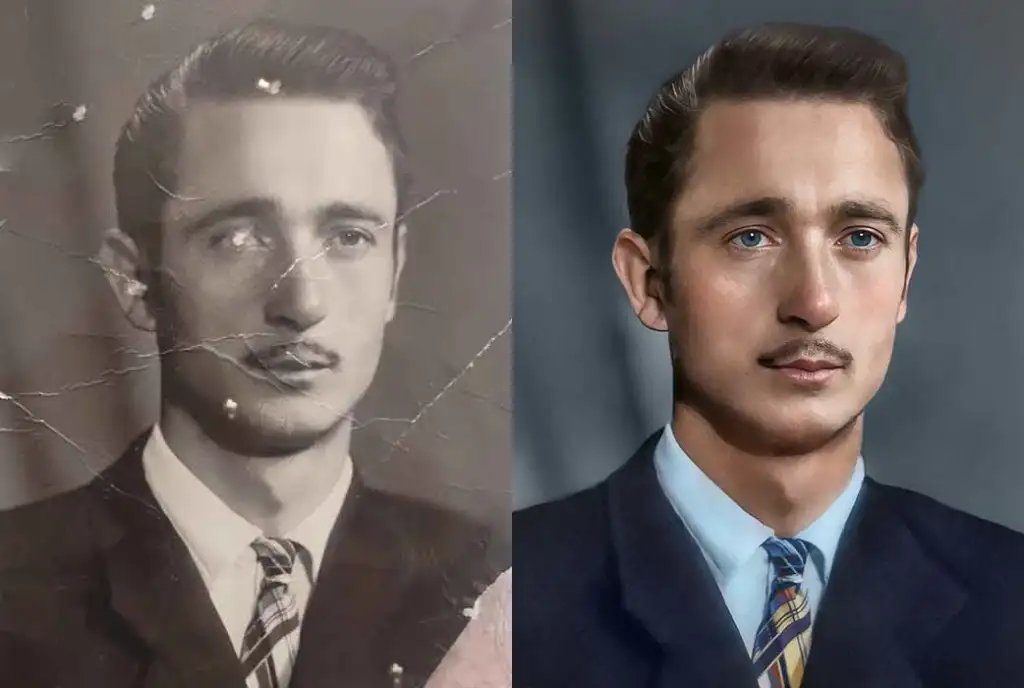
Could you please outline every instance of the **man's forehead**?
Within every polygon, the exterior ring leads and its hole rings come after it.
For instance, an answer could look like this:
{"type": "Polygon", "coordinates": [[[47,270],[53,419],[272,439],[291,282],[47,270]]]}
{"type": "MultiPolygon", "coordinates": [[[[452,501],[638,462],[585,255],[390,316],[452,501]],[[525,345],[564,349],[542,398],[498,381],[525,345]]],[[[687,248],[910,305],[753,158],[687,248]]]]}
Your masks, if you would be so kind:
{"type": "Polygon", "coordinates": [[[848,130],[852,123],[885,137],[885,131],[875,107],[866,102],[826,97],[804,97],[795,95],[789,96],[738,99],[732,98],[716,98],[705,104],[697,121],[698,138],[716,138],[725,133],[729,139],[784,130],[787,125],[801,128],[816,124],[823,124],[848,130]]]}
{"type": "Polygon", "coordinates": [[[909,192],[902,158],[869,106],[855,103],[783,100],[715,103],[702,115],[683,192],[677,203],[677,216],[686,218],[701,216],[724,205],[761,198],[781,198],[789,201],[781,207],[793,212],[823,213],[850,199],[869,199],[888,208],[893,214],[905,214],[909,192]]]}
{"type": "Polygon", "coordinates": [[[354,98],[333,98],[310,95],[290,95],[270,96],[258,96],[221,99],[200,97],[191,99],[181,110],[186,137],[217,133],[221,134],[302,124],[320,125],[322,129],[353,129],[360,133],[371,133],[376,137],[368,110],[354,98]]]}
{"type": "Polygon", "coordinates": [[[184,114],[182,144],[177,166],[178,187],[167,209],[171,217],[208,211],[212,206],[251,197],[275,199],[282,208],[303,210],[343,202],[368,208],[386,217],[393,217],[397,201],[392,157],[372,124],[369,114],[360,104],[350,101],[290,97],[225,101],[201,101],[191,104],[184,114]]]}

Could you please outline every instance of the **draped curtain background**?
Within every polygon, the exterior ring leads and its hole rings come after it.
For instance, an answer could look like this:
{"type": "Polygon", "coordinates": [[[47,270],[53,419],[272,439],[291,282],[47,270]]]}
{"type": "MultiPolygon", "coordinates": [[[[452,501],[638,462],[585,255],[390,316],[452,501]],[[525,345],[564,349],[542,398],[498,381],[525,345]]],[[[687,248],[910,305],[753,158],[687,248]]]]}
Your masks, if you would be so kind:
{"type": "Polygon", "coordinates": [[[663,335],[647,332],[635,320],[611,268],[610,251],[615,233],[627,223],[622,178],[624,147],[631,129],[658,85],[730,29],[757,22],[793,20],[845,25],[872,32],[906,54],[911,70],[911,113],[922,145],[928,176],[920,206],[920,258],[910,293],[909,317],[901,328],[888,380],[867,413],[865,458],[869,473],[882,480],[914,488],[970,511],[1024,530],[1024,447],[1024,215],[1024,48],[1017,37],[1024,20],[1024,4],[991,0],[863,0],[858,2],[779,0],[517,0],[514,46],[515,211],[515,506],[522,507],[594,484],[624,462],[647,435],[668,421],[671,401],[667,345],[663,335]]]}

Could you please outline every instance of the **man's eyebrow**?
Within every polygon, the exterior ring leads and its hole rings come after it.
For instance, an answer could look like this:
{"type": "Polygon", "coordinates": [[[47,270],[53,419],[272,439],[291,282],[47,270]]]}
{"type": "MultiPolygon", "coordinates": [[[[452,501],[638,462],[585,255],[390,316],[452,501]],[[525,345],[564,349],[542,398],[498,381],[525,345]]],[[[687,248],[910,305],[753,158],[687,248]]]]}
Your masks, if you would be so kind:
{"type": "Polygon", "coordinates": [[[237,217],[270,217],[280,215],[280,205],[274,199],[268,198],[254,197],[240,200],[216,207],[187,222],[184,229],[187,236],[193,235],[222,221],[237,217]]]}
{"type": "MultiPolygon", "coordinates": [[[[793,202],[783,197],[767,196],[731,204],[710,214],[697,223],[700,233],[710,233],[737,220],[758,217],[781,217],[793,211],[793,202]]],[[[829,209],[829,215],[833,218],[847,220],[869,220],[883,223],[897,234],[902,233],[903,227],[896,215],[880,202],[868,199],[847,199],[837,203],[829,209]]]]}
{"type": "Polygon", "coordinates": [[[319,209],[317,213],[318,221],[322,224],[334,220],[347,220],[366,221],[374,224],[374,229],[381,229],[391,225],[392,221],[387,220],[379,213],[363,205],[346,202],[333,202],[319,209]]]}
{"type": "Polygon", "coordinates": [[[705,234],[710,233],[738,219],[756,217],[776,217],[784,215],[792,209],[792,201],[782,197],[767,196],[754,199],[737,202],[715,211],[698,221],[698,229],[700,233],[705,234]]]}
{"type": "Polygon", "coordinates": [[[886,224],[890,230],[897,234],[903,234],[903,225],[892,211],[883,204],[878,202],[866,199],[852,199],[843,201],[835,205],[832,209],[833,216],[841,219],[852,220],[870,220],[886,224]]]}

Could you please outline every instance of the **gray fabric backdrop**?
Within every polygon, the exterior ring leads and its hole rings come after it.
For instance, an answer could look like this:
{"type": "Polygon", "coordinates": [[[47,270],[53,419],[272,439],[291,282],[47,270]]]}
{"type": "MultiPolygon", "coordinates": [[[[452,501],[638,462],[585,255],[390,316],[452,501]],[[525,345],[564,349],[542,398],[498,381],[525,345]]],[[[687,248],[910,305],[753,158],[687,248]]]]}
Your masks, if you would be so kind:
{"type": "Polygon", "coordinates": [[[740,25],[770,20],[798,20],[851,26],[872,32],[904,52],[911,68],[911,112],[922,144],[929,177],[920,204],[920,260],[911,290],[909,316],[898,335],[894,361],[884,388],[868,410],[865,457],[869,473],[882,480],[921,490],[953,505],[1024,531],[1024,355],[1024,192],[1024,50],[1017,34],[1024,23],[1024,3],[992,0],[862,0],[858,2],[777,0],[516,0],[515,67],[515,432],[514,502],[518,508],[591,485],[622,464],[648,433],[666,422],[670,412],[670,379],[665,336],[647,332],[635,321],[610,266],[613,235],[627,222],[621,177],[625,141],[648,99],[664,78],[687,64],[724,32],[740,25]]]}

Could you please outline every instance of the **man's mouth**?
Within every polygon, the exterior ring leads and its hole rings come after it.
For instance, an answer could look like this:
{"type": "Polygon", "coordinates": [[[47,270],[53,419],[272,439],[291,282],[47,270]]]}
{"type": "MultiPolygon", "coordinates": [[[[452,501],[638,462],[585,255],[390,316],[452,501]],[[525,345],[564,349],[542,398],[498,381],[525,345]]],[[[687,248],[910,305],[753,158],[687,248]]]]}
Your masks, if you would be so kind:
{"type": "Polygon", "coordinates": [[[837,376],[852,363],[853,357],[849,352],[826,340],[799,341],[794,340],[758,358],[759,364],[782,375],[791,382],[814,389],[821,389],[837,376]]]}
{"type": "Polygon", "coordinates": [[[768,367],[775,368],[781,368],[798,370],[812,373],[824,370],[843,368],[844,364],[836,360],[827,358],[821,359],[800,358],[792,360],[773,361],[768,364],[768,367]]]}
{"type": "Polygon", "coordinates": [[[262,370],[274,374],[289,374],[327,370],[336,368],[340,362],[340,355],[313,342],[298,342],[276,345],[252,352],[245,357],[245,364],[251,368],[262,370]]]}
{"type": "Polygon", "coordinates": [[[793,340],[759,357],[757,362],[768,368],[783,368],[801,370],[807,372],[816,372],[821,370],[847,367],[853,362],[853,357],[849,352],[828,340],[818,339],[816,340],[793,340]]]}

